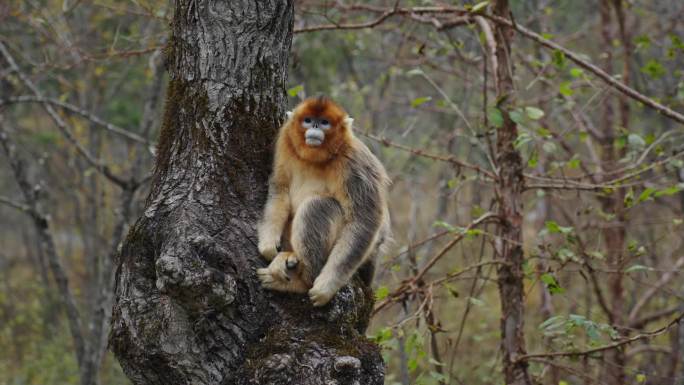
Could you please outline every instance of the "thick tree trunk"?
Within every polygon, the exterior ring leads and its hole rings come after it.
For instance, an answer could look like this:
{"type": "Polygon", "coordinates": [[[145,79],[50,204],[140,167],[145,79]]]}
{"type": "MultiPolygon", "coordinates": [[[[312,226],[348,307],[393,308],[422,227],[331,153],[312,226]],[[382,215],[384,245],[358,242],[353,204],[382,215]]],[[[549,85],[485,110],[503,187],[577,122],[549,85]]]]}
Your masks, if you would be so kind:
{"type": "Polygon", "coordinates": [[[255,276],[255,268],[267,265],[257,253],[255,227],[264,203],[272,153],[272,143],[285,109],[284,90],[288,55],[292,37],[294,11],[292,1],[238,1],[176,0],[171,36],[166,53],[170,79],[154,178],[144,214],[131,230],[123,246],[116,276],[116,300],[113,312],[110,345],[128,376],[137,384],[382,384],[384,367],[378,349],[363,336],[372,306],[372,293],[357,280],[341,290],[330,305],[315,310],[305,296],[264,292],[255,276]]]}
{"type": "MultiPolygon", "coordinates": [[[[499,23],[495,28],[496,52],[496,85],[498,106],[504,118],[504,124],[497,130],[496,157],[499,179],[496,186],[496,194],[500,224],[496,244],[496,256],[504,262],[498,269],[498,284],[502,309],[501,331],[502,339],[503,367],[505,382],[510,385],[525,385],[532,384],[525,361],[519,361],[518,357],[526,354],[524,334],[524,307],[523,268],[524,256],[522,246],[522,195],[524,187],[522,157],[513,144],[517,138],[517,124],[510,118],[509,111],[515,104],[515,91],[513,85],[513,64],[511,58],[510,44],[514,30],[499,23]]],[[[497,0],[493,8],[494,14],[507,19],[510,15],[508,0],[497,0]]]]}

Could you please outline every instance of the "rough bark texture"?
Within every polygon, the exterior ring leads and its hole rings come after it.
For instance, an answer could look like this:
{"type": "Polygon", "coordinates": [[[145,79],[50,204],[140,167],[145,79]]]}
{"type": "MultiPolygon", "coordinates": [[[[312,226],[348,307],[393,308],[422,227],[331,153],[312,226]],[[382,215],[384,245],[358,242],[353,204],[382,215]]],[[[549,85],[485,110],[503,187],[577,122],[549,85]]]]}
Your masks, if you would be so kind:
{"type": "Polygon", "coordinates": [[[304,296],[264,292],[255,276],[255,269],[266,265],[257,252],[255,227],[265,200],[274,138],[285,108],[284,87],[293,26],[293,1],[236,1],[176,0],[171,37],[165,54],[170,79],[153,184],[144,215],[133,226],[123,246],[116,276],[116,297],[109,343],[133,384],[382,384],[384,368],[378,349],[363,336],[372,307],[372,293],[356,278],[322,309],[314,309],[304,296]]]}
{"type": "MultiPolygon", "coordinates": [[[[496,256],[506,262],[498,267],[498,284],[502,309],[501,332],[504,376],[506,384],[523,385],[532,384],[525,361],[517,361],[518,357],[526,353],[524,335],[524,303],[523,272],[522,268],[524,257],[522,246],[522,194],[524,187],[522,158],[513,145],[518,135],[516,123],[511,119],[508,110],[514,106],[513,67],[510,48],[513,33],[512,29],[498,23],[495,28],[497,70],[496,83],[498,107],[502,112],[504,123],[497,131],[496,158],[499,179],[496,186],[496,195],[498,207],[498,213],[501,222],[496,243],[496,256]]],[[[510,8],[507,0],[497,0],[492,11],[498,16],[506,18],[510,17],[510,8]]]]}

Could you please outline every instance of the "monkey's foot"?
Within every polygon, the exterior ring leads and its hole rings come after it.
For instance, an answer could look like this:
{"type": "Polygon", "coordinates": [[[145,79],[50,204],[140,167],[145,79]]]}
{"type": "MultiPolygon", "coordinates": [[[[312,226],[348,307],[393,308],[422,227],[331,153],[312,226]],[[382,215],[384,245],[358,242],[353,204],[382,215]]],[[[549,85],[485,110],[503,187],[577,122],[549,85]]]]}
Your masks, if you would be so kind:
{"type": "Polygon", "coordinates": [[[277,254],[268,267],[266,268],[257,269],[257,275],[265,289],[287,292],[302,293],[306,293],[308,289],[308,285],[301,279],[300,262],[294,253],[290,252],[282,252],[277,254]]]}
{"type": "Polygon", "coordinates": [[[339,280],[334,277],[329,276],[329,274],[322,273],[320,276],[315,279],[313,287],[308,292],[311,302],[312,300],[313,305],[318,307],[327,304],[334,296],[341,287],[339,280]]]}

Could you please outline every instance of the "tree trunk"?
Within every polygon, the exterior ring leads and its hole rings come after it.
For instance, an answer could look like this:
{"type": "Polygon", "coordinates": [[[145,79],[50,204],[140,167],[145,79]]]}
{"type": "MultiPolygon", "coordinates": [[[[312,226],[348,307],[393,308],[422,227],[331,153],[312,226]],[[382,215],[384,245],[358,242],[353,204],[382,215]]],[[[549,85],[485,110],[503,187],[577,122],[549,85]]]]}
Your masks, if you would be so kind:
{"type": "MultiPolygon", "coordinates": [[[[608,291],[610,295],[610,307],[608,317],[611,324],[617,327],[624,325],[625,305],[623,276],[622,272],[625,267],[624,245],[626,236],[624,204],[624,189],[617,190],[600,198],[602,212],[615,216],[614,219],[603,228],[602,233],[605,242],[606,258],[610,268],[619,273],[609,275],[608,284],[608,291]]],[[[603,136],[600,140],[601,150],[601,170],[605,172],[613,171],[621,166],[619,161],[625,152],[615,147],[615,140],[619,134],[616,129],[616,122],[615,99],[619,100],[620,124],[628,130],[629,107],[626,101],[618,95],[610,94],[605,97],[602,108],[601,131],[603,136]]],[[[618,385],[626,383],[626,375],[624,369],[627,364],[624,346],[604,352],[604,361],[601,379],[604,383],[611,385],[618,385]]],[[[602,68],[608,73],[613,73],[613,47],[615,36],[611,14],[611,2],[601,1],[599,5],[601,25],[602,46],[605,57],[602,68]]],[[[623,74],[623,82],[628,85],[629,79],[629,42],[622,41],[625,52],[623,74]]],[[[621,8],[616,8],[622,32],[620,37],[625,40],[624,17],[621,13],[621,8]]],[[[622,175],[614,173],[604,179],[618,178],[622,175]]],[[[626,333],[625,329],[619,332],[626,333]]]]}
{"type": "Polygon", "coordinates": [[[133,384],[383,384],[384,368],[378,348],[362,336],[372,308],[373,293],[356,278],[322,309],[314,309],[306,296],[265,292],[256,277],[255,268],[267,266],[257,252],[255,226],[265,201],[273,141],[284,112],[285,101],[284,90],[294,19],[293,1],[238,1],[176,0],[171,36],[165,54],[170,78],[154,176],[144,215],[135,223],[123,245],[116,275],[116,296],[109,343],[133,384]]]}
{"type": "MultiPolygon", "coordinates": [[[[522,195],[524,187],[522,157],[513,144],[517,138],[517,124],[510,118],[509,110],[515,106],[515,91],[513,85],[513,64],[511,58],[510,44],[514,30],[497,22],[495,29],[496,51],[496,84],[498,107],[502,113],[505,122],[497,129],[496,161],[499,172],[496,188],[496,194],[500,224],[496,241],[496,257],[504,261],[498,269],[498,284],[502,309],[501,331],[502,337],[503,369],[506,385],[525,385],[532,384],[525,361],[518,361],[517,358],[526,353],[524,334],[524,299],[523,280],[524,276],[522,268],[524,257],[522,246],[522,195]]],[[[493,8],[494,14],[509,19],[510,11],[508,0],[497,0],[493,8]]]]}

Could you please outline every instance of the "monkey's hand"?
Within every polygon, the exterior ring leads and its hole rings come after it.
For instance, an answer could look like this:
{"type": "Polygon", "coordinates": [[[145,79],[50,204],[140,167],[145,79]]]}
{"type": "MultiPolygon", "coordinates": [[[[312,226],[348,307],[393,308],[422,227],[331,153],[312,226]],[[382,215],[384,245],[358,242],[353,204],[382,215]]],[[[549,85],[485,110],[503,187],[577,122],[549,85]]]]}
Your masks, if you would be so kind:
{"type": "Polygon", "coordinates": [[[259,234],[259,238],[258,247],[259,253],[263,256],[269,261],[273,260],[278,253],[280,247],[279,242],[279,236],[272,236],[259,234]]]}
{"type": "Polygon", "coordinates": [[[327,304],[334,296],[343,284],[338,278],[323,271],[315,280],[313,286],[308,293],[311,300],[314,306],[319,307],[327,304]]]}

